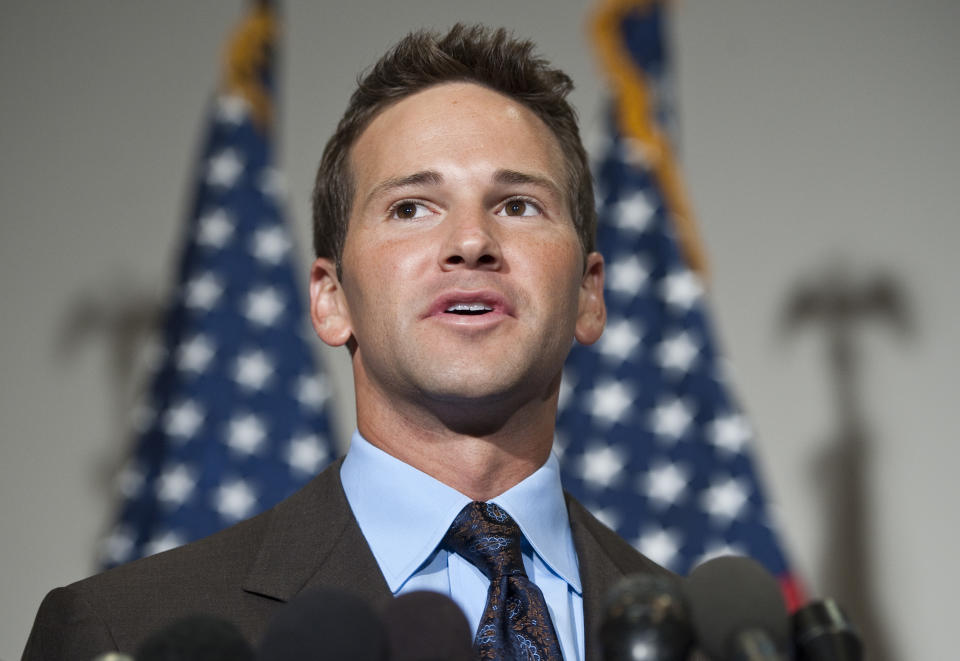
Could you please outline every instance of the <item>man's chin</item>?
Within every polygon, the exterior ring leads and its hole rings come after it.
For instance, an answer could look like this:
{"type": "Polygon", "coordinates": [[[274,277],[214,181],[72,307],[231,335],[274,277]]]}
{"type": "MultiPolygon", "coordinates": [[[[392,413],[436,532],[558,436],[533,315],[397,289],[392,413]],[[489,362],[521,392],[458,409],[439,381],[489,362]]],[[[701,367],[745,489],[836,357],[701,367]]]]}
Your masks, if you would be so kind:
{"type": "Polygon", "coordinates": [[[494,404],[509,399],[516,388],[516,384],[507,379],[494,380],[481,378],[481,375],[460,375],[457,379],[446,374],[444,378],[432,379],[423,385],[422,391],[426,400],[446,404],[460,406],[482,406],[486,404],[494,404]]]}
{"type": "Polygon", "coordinates": [[[528,404],[536,402],[540,404],[549,399],[559,383],[527,371],[516,370],[517,364],[510,365],[506,364],[486,370],[476,369],[447,372],[423,384],[422,393],[435,410],[445,412],[446,417],[452,418],[461,415],[476,418],[487,418],[494,420],[521,410],[528,404]]]}

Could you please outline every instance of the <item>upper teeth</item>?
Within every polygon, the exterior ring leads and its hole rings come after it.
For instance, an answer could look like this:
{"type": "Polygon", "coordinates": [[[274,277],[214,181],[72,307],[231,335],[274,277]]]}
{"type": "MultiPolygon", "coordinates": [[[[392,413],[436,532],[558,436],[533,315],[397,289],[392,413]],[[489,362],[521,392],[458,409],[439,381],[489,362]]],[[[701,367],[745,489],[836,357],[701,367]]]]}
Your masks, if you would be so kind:
{"type": "Polygon", "coordinates": [[[475,312],[492,310],[492,308],[482,303],[457,303],[447,308],[446,312],[475,312]]]}

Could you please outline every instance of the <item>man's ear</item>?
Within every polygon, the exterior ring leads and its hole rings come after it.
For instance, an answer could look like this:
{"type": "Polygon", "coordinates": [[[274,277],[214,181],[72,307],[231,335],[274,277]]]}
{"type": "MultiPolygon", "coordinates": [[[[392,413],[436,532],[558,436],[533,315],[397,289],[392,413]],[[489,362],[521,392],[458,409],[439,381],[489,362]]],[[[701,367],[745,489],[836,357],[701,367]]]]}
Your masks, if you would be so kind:
{"type": "Polygon", "coordinates": [[[592,252],[587,257],[585,271],[580,285],[577,322],[575,329],[575,336],[578,342],[585,345],[593,344],[599,339],[605,326],[606,316],[606,310],[603,297],[604,279],[604,264],[603,257],[597,252],[592,252]]]}
{"type": "Polygon", "coordinates": [[[312,323],[316,333],[329,346],[342,346],[352,337],[352,324],[347,303],[333,261],[326,258],[319,258],[312,264],[309,289],[310,295],[310,314],[312,323]]]}

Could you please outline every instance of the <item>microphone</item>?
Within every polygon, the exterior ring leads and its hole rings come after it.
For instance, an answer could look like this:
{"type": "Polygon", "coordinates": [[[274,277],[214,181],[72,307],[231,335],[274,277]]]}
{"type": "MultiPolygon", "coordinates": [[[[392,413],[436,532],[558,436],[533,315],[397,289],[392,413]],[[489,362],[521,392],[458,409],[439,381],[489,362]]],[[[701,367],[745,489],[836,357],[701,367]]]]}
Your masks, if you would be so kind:
{"type": "Polygon", "coordinates": [[[179,619],[151,635],[140,644],[134,656],[137,661],[254,661],[254,654],[252,649],[234,625],[220,618],[203,614],[196,614],[179,619]]]}
{"type": "Polygon", "coordinates": [[[693,625],[700,647],[714,661],[780,661],[785,653],[788,639],[788,614],[778,582],[758,562],[745,557],[725,556],[712,559],[696,567],[686,580],[685,591],[693,625]]]}
{"type": "Polygon", "coordinates": [[[473,636],[466,618],[459,606],[450,598],[440,593],[428,591],[413,591],[399,596],[391,601],[382,615],[390,650],[390,661],[473,661],[473,636]]]}
{"type": "Polygon", "coordinates": [[[861,661],[863,652],[861,641],[855,627],[835,600],[826,599],[811,603],[796,611],[792,617],[796,661],[861,661]]]}
{"type": "Polygon", "coordinates": [[[678,581],[664,576],[638,574],[626,577],[618,582],[607,596],[600,633],[600,639],[604,661],[685,661],[693,642],[689,616],[678,581]]]}
{"type": "Polygon", "coordinates": [[[334,589],[323,588],[301,592],[281,608],[268,626],[259,648],[258,661],[306,661],[313,660],[386,661],[388,652],[386,633],[380,620],[368,605],[354,595],[334,589]]]}

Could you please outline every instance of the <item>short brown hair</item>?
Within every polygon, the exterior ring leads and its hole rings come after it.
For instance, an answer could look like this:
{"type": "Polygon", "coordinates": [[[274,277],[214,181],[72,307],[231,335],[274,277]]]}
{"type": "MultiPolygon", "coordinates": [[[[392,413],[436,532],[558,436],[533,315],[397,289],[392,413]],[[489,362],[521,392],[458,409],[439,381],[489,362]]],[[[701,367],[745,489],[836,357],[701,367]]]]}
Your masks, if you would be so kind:
{"type": "Polygon", "coordinates": [[[457,23],[446,35],[424,30],[408,34],[363,75],[335,132],[326,145],[318,170],[313,195],[313,237],[316,256],[333,259],[341,276],[341,261],[354,190],[348,154],[356,140],[377,114],[391,104],[426,88],[446,82],[473,82],[510,97],[533,111],[551,130],[557,139],[565,159],[568,203],[584,254],[594,251],[596,219],[592,182],[587,157],[579,135],[576,114],[565,98],[574,87],[570,77],[534,54],[534,44],[528,40],[518,40],[503,28],[493,30],[481,25],[467,26],[457,23]]]}

